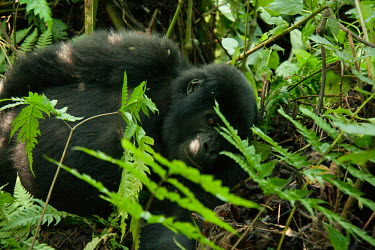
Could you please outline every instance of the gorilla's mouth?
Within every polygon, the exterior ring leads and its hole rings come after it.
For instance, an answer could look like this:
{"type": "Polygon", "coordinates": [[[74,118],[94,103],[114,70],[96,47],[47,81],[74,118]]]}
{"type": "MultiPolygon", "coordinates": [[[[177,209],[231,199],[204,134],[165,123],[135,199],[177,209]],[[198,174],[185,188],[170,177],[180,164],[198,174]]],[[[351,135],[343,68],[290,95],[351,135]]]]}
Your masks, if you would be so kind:
{"type": "Polygon", "coordinates": [[[203,168],[197,163],[193,157],[191,157],[191,153],[193,152],[189,151],[188,151],[186,147],[183,147],[184,154],[186,157],[188,161],[189,162],[185,162],[188,163],[192,164],[195,167],[201,170],[203,170],[203,168]]]}
{"type": "Polygon", "coordinates": [[[206,171],[212,169],[215,164],[217,160],[218,154],[210,153],[208,147],[204,143],[199,133],[195,138],[187,141],[181,145],[180,152],[180,159],[202,171],[206,171]]]}

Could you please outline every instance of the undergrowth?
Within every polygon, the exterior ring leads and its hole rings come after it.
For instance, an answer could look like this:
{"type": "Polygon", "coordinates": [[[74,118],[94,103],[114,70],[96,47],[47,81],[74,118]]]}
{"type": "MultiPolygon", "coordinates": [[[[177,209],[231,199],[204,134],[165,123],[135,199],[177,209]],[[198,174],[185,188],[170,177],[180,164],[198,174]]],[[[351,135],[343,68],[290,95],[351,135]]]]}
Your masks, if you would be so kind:
{"type": "MultiPolygon", "coordinates": [[[[31,245],[32,238],[28,237],[35,233],[35,225],[37,224],[43,209],[46,205],[46,210],[42,222],[43,225],[52,226],[56,225],[64,218],[68,216],[68,213],[62,211],[58,211],[50,205],[47,206],[42,200],[34,198],[22,185],[19,178],[17,178],[14,190],[13,196],[8,193],[1,191],[4,187],[0,188],[0,245],[6,249],[22,249],[31,245]]],[[[36,242],[33,249],[52,249],[47,244],[36,242]]]]}
{"type": "MultiPolygon", "coordinates": [[[[212,247],[217,247],[221,242],[208,242],[216,237],[204,234],[195,226],[158,215],[152,215],[141,206],[139,199],[140,190],[145,187],[159,199],[169,199],[188,209],[199,213],[206,222],[215,224],[237,236],[235,245],[252,240],[257,231],[256,222],[267,222],[267,217],[274,217],[272,227],[281,226],[283,232],[272,238],[275,242],[266,247],[279,248],[295,238],[302,238],[301,248],[319,248],[320,241],[315,238],[326,236],[329,241],[320,248],[346,249],[358,246],[375,247],[373,226],[375,210],[373,191],[375,185],[374,168],[375,157],[374,142],[375,135],[374,106],[374,62],[375,54],[373,1],[228,1],[211,1],[201,8],[206,11],[204,18],[197,15],[196,25],[203,21],[206,26],[212,23],[212,37],[225,37],[216,51],[221,62],[226,61],[242,69],[257,92],[262,122],[260,128],[253,128],[253,134],[257,141],[251,143],[238,137],[235,130],[221,117],[225,123],[219,132],[238,149],[240,154],[222,152],[237,162],[250,176],[244,183],[252,188],[253,183],[261,190],[264,198],[259,201],[250,196],[238,197],[233,195],[216,180],[178,161],[171,162],[152,151],[153,140],[147,136],[139,125],[139,111],[148,114],[147,107],[156,112],[150,100],[144,97],[144,83],[129,98],[125,84],[122,92],[123,104],[120,111],[105,115],[121,114],[127,125],[123,138],[124,155],[122,159],[114,159],[102,153],[82,148],[76,148],[103,160],[112,162],[123,168],[122,180],[118,192],[110,192],[100,183],[57,162],[58,166],[64,168],[97,188],[105,199],[117,207],[120,218],[106,221],[109,229],[94,235],[92,242],[87,245],[87,249],[92,249],[109,240],[114,248],[120,248],[125,237],[131,233],[135,249],[139,243],[140,221],[145,220],[149,223],[160,223],[212,247]],[[189,190],[174,178],[169,177],[173,173],[195,182],[224,201],[243,206],[260,209],[245,222],[229,224],[221,220],[199,202],[189,190]],[[153,172],[180,191],[180,194],[173,193],[151,181],[148,172],[153,172]],[[288,40],[288,45],[274,44],[278,39],[288,40]],[[280,203],[277,211],[270,205],[275,200],[280,203]],[[287,177],[278,175],[287,169],[287,177]]],[[[53,226],[67,215],[47,206],[45,212],[41,211],[45,203],[31,197],[17,181],[13,196],[2,191],[0,195],[0,243],[9,248],[19,248],[33,245],[31,235],[36,235],[38,221],[36,216],[42,214],[40,224],[53,226]]],[[[52,19],[48,1],[42,0],[38,6],[32,1],[20,1],[21,7],[25,6],[28,26],[21,29],[15,29],[15,21],[10,25],[2,24],[0,63],[0,73],[4,72],[18,54],[66,38],[67,25],[60,19],[52,19]]],[[[54,109],[56,102],[31,92],[27,98],[12,98],[13,103],[1,109],[11,108],[20,105],[27,105],[14,122],[12,136],[18,128],[18,141],[26,143],[27,156],[32,166],[32,151],[37,143],[38,129],[38,120],[47,115],[66,121],[77,121],[82,118],[71,117],[63,110],[54,109]]],[[[49,249],[43,244],[35,244],[36,249],[49,249]]]]}
{"type": "MultiPolygon", "coordinates": [[[[342,138],[356,134],[358,129],[371,125],[370,123],[358,124],[353,123],[347,113],[339,110],[328,112],[322,117],[317,117],[310,109],[300,108],[301,114],[313,120],[331,139],[323,143],[316,134],[280,109],[279,113],[293,123],[303,137],[320,156],[313,164],[306,155],[290,152],[266,135],[259,128],[253,128],[253,133],[270,146],[278,160],[263,160],[257,149],[246,140],[241,139],[220,112],[218,104],[214,108],[224,123],[219,129],[220,134],[239,150],[240,154],[234,154],[230,152],[221,152],[231,158],[249,174],[249,179],[255,182],[265,195],[276,195],[281,199],[290,203],[293,208],[284,229],[288,229],[297,208],[307,211],[316,220],[320,219],[324,223],[332,245],[338,249],[349,246],[351,240],[349,235],[359,240],[364,240],[375,247],[375,240],[364,231],[349,222],[344,211],[339,216],[325,200],[311,197],[310,186],[317,184],[323,188],[327,183],[333,185],[342,193],[348,195],[375,212],[375,202],[366,198],[353,185],[349,174],[362,182],[367,182],[374,187],[375,179],[366,169],[367,163],[374,160],[375,150],[363,150],[355,146],[346,144],[342,138]],[[273,176],[275,167],[282,162],[296,170],[294,178],[300,180],[300,187],[291,186],[292,178],[286,179],[273,176]],[[322,163],[329,160],[346,175],[342,179],[338,171],[333,174],[322,163]]],[[[129,98],[125,75],[122,96],[123,100],[120,111],[104,115],[121,113],[127,125],[122,142],[125,156],[121,159],[115,159],[101,152],[79,147],[75,148],[98,158],[119,165],[123,170],[121,184],[118,192],[111,192],[99,182],[64,165],[60,162],[49,159],[72,174],[95,187],[103,194],[102,198],[115,205],[121,218],[118,226],[121,232],[120,241],[129,231],[133,236],[133,244],[136,250],[139,244],[140,221],[144,219],[148,223],[160,223],[172,230],[183,234],[215,249],[219,248],[202,235],[199,228],[189,222],[179,222],[161,215],[153,215],[142,207],[137,197],[144,186],[159,200],[167,199],[203,217],[206,222],[215,224],[228,231],[237,234],[233,227],[219,219],[213,211],[203,206],[189,189],[174,177],[178,175],[201,186],[204,190],[227,202],[240,206],[260,209],[259,214],[267,212],[267,203],[261,206],[249,200],[244,199],[230,193],[228,188],[221,186],[221,182],[209,175],[201,174],[197,169],[189,167],[181,161],[169,161],[152,150],[153,141],[138,124],[140,120],[139,111],[149,115],[148,108],[153,112],[157,111],[153,103],[144,94],[146,88],[145,82],[136,87],[129,98]],[[150,171],[158,175],[163,182],[175,187],[180,193],[171,192],[159,183],[154,182],[149,176],[150,171]]],[[[17,180],[13,198],[8,194],[2,191],[1,216],[7,220],[2,221],[1,242],[6,245],[17,244],[28,244],[27,235],[35,234],[35,226],[42,213],[41,223],[50,225],[53,220],[57,224],[66,213],[57,211],[48,205],[42,214],[43,202],[32,198],[17,180]],[[22,240],[15,241],[18,235],[23,235],[22,240]]],[[[42,112],[48,115],[52,114],[59,119],[75,121],[83,118],[72,117],[66,113],[67,109],[55,109],[56,101],[49,101],[45,96],[30,93],[29,97],[7,99],[15,102],[2,107],[2,110],[19,105],[27,105],[15,120],[12,129],[12,136],[18,130],[18,141],[25,143],[27,148],[33,148],[36,143],[36,138],[39,134],[37,119],[43,117],[42,112]]],[[[116,237],[111,233],[95,237],[89,246],[92,250],[106,237],[116,237]]],[[[93,117],[82,121],[72,128],[72,132],[87,120],[96,119],[93,117]]],[[[283,238],[279,242],[279,248],[282,244],[283,238]]],[[[30,149],[27,154],[32,157],[30,149]]],[[[358,118],[355,113],[351,116],[358,118]]],[[[372,94],[367,98],[373,98],[372,94]]]]}

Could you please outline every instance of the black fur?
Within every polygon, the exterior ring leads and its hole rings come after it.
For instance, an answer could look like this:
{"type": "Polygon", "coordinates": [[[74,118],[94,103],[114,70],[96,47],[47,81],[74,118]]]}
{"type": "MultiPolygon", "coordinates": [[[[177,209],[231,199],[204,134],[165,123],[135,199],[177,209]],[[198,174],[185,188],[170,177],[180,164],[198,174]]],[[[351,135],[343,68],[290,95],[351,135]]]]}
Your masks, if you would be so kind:
{"type": "MultiPolygon", "coordinates": [[[[166,38],[133,32],[125,32],[119,33],[102,31],[95,34],[69,42],[58,44],[23,55],[8,71],[4,80],[0,86],[0,99],[27,95],[28,91],[44,93],[49,99],[57,99],[59,107],[67,106],[71,115],[88,117],[117,110],[120,106],[121,89],[123,80],[123,73],[126,69],[130,89],[145,80],[147,81],[147,94],[156,104],[161,114],[142,120],[142,125],[148,134],[155,139],[155,150],[172,159],[177,158],[185,161],[190,165],[200,168],[202,172],[213,174],[227,185],[231,186],[238,183],[241,171],[231,161],[218,154],[223,150],[232,150],[229,145],[216,131],[210,123],[219,121],[213,109],[214,100],[218,100],[221,110],[242,137],[248,136],[251,126],[256,118],[256,107],[254,95],[244,76],[236,68],[225,65],[208,65],[197,67],[192,66],[181,53],[176,44],[166,38]]],[[[30,173],[22,145],[8,144],[10,122],[17,111],[13,110],[0,113],[0,179],[0,185],[15,180],[15,170],[19,172],[23,185],[37,197],[44,200],[56,168],[43,158],[43,154],[59,160],[68,136],[69,130],[63,122],[50,119],[41,121],[41,136],[34,152],[34,163],[35,179],[30,173]]],[[[51,204],[60,209],[83,215],[92,214],[102,214],[108,210],[108,205],[97,197],[97,193],[93,188],[62,170],[52,197],[51,204]]],[[[122,151],[119,142],[123,125],[118,117],[106,116],[91,121],[78,128],[73,135],[70,146],[81,146],[102,151],[114,157],[121,157],[122,151]]],[[[87,174],[100,181],[113,190],[117,189],[121,171],[118,167],[96,159],[81,152],[68,150],[65,164],[87,174]]],[[[142,248],[158,249],[173,245],[173,234],[159,226],[152,225],[145,228],[142,233],[142,248]]],[[[153,210],[169,215],[173,215],[185,220],[188,214],[173,206],[167,207],[162,203],[153,210]]],[[[201,192],[199,188],[191,186],[203,202],[210,207],[217,205],[217,200],[201,192]]],[[[192,242],[180,236],[176,239],[182,242],[188,248],[192,247],[192,242]]]]}

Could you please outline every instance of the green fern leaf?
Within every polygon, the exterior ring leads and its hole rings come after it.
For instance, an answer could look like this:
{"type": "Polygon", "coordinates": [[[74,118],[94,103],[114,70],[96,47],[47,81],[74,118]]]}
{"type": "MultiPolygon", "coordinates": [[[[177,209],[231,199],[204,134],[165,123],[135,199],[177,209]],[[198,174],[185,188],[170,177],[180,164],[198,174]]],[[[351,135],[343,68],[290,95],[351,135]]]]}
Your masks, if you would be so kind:
{"type": "Polygon", "coordinates": [[[369,173],[367,173],[365,172],[352,167],[342,166],[345,168],[349,171],[349,173],[353,175],[355,177],[362,180],[367,182],[373,186],[375,187],[375,177],[369,173]]]}
{"type": "Polygon", "coordinates": [[[253,128],[252,130],[254,134],[258,135],[260,137],[265,141],[271,145],[274,151],[276,151],[279,155],[278,157],[282,160],[284,160],[289,164],[299,169],[303,167],[310,166],[311,164],[310,162],[306,161],[306,158],[298,154],[294,154],[290,153],[287,149],[285,149],[280,146],[268,136],[262,132],[259,128],[253,128]]]}
{"type": "MultiPolygon", "coordinates": [[[[184,222],[174,221],[174,218],[169,217],[169,218],[159,215],[152,215],[149,211],[144,211],[139,203],[130,203],[125,200],[118,194],[114,192],[110,192],[103,184],[93,179],[89,176],[85,174],[81,174],[74,169],[68,168],[67,166],[61,165],[61,167],[78,178],[85,181],[106,195],[101,197],[126,211],[128,211],[132,218],[140,219],[142,218],[151,224],[159,223],[173,231],[182,233],[188,236],[189,238],[194,239],[214,249],[221,249],[218,247],[203,236],[199,228],[194,226],[190,223],[184,222]]],[[[85,149],[80,146],[75,149],[79,149],[87,153],[96,157],[122,166],[127,167],[123,161],[117,160],[110,157],[101,152],[85,149]]],[[[136,176],[141,178],[143,183],[152,184],[152,190],[156,190],[168,193],[168,191],[164,188],[159,186],[151,181],[147,181],[147,176],[145,179],[142,175],[137,176],[138,171],[129,171],[136,176]]],[[[170,193],[170,196],[174,196],[176,200],[181,199],[179,195],[175,193],[170,193]]],[[[56,164],[60,163],[50,158],[45,157],[50,161],[56,164]]],[[[129,165],[128,171],[132,168],[129,165]]],[[[229,231],[234,232],[233,229],[229,231]]]]}
{"type": "MultiPolygon", "coordinates": [[[[233,228],[219,219],[213,211],[203,206],[185,186],[171,179],[168,180],[175,185],[179,190],[188,197],[182,197],[177,193],[168,191],[166,187],[160,186],[156,183],[150,180],[143,172],[133,168],[133,165],[120,160],[115,159],[103,153],[76,146],[76,148],[98,158],[99,159],[114,163],[122,167],[128,171],[138,179],[160,200],[167,199],[178,204],[180,207],[200,213],[207,221],[215,224],[231,232],[235,232],[233,228]]],[[[251,207],[260,207],[256,204],[238,197],[238,199],[233,198],[234,195],[229,195],[229,188],[223,187],[217,183],[220,181],[213,181],[211,176],[206,176],[205,181],[208,185],[213,184],[214,193],[226,193],[226,195],[222,195],[229,200],[234,200],[235,204],[239,204],[251,207]]],[[[156,168],[162,168],[153,162],[150,162],[148,158],[143,157],[143,153],[135,148],[133,144],[124,140],[122,143],[126,150],[130,150],[137,157],[141,158],[146,164],[153,167],[154,173],[156,168]]],[[[198,176],[194,174],[193,178],[198,176]]],[[[97,182],[93,183],[97,185],[97,182]]],[[[138,203],[132,203],[135,205],[138,203]]],[[[131,203],[127,202],[123,202],[126,203],[131,203]]]]}
{"type": "Polygon", "coordinates": [[[27,36],[22,44],[21,43],[20,50],[24,52],[28,52],[32,50],[34,47],[35,42],[37,41],[38,35],[38,31],[39,30],[35,29],[34,30],[31,34],[27,36]]]}
{"type": "Polygon", "coordinates": [[[21,227],[27,225],[34,225],[38,223],[42,209],[41,207],[38,207],[33,204],[30,206],[22,210],[17,210],[16,212],[12,213],[12,219],[7,225],[3,227],[3,230],[9,230],[21,227]]]}
{"type": "Polygon", "coordinates": [[[344,193],[356,199],[363,204],[368,207],[373,211],[375,211],[375,202],[366,198],[362,197],[363,193],[351,185],[346,182],[332,178],[332,176],[328,175],[323,175],[324,180],[334,185],[344,193]]]}
{"type": "MultiPolygon", "coordinates": [[[[16,32],[16,41],[15,43],[17,44],[21,42],[19,41],[22,41],[29,33],[32,27],[32,26],[29,27],[25,29],[19,30],[16,32]]],[[[11,36],[12,41],[13,43],[13,40],[14,36],[11,36]]]]}
{"type": "Polygon", "coordinates": [[[40,134],[38,118],[43,118],[42,114],[34,105],[30,105],[21,110],[18,116],[13,120],[12,125],[11,138],[18,129],[19,133],[16,139],[20,142],[25,143],[25,150],[28,157],[29,163],[32,172],[32,166],[33,162],[32,155],[32,149],[36,146],[37,142],[36,137],[40,134]]]}
{"type": "MultiPolygon", "coordinates": [[[[24,227],[28,228],[32,225],[36,225],[40,218],[41,213],[45,205],[45,203],[38,199],[34,199],[30,194],[22,185],[18,176],[17,178],[13,195],[14,197],[13,202],[5,205],[5,209],[7,216],[7,221],[1,223],[0,232],[5,232],[10,230],[14,230],[18,232],[20,228],[24,227]]],[[[50,225],[52,222],[59,223],[62,217],[66,217],[68,214],[65,212],[60,212],[51,206],[48,205],[44,216],[42,222],[42,224],[50,225]]]]}
{"type": "Polygon", "coordinates": [[[68,38],[68,33],[66,32],[68,28],[68,25],[64,23],[61,19],[53,18],[53,29],[52,27],[53,40],[56,41],[64,40],[68,38]]]}
{"type": "Polygon", "coordinates": [[[138,100],[142,98],[144,93],[145,93],[145,88],[146,84],[147,83],[143,82],[140,84],[135,88],[134,89],[128,101],[127,102],[128,105],[133,104],[137,102],[138,102],[138,100]]]}
{"type": "Polygon", "coordinates": [[[326,122],[319,116],[318,116],[311,111],[311,110],[301,107],[299,108],[302,113],[308,116],[314,120],[314,122],[326,132],[327,132],[330,137],[334,139],[335,139],[338,137],[339,133],[326,122]]]}
{"type": "MultiPolygon", "coordinates": [[[[35,243],[34,242],[33,250],[53,250],[55,249],[51,247],[44,243],[39,243],[39,242],[37,239],[35,243]]],[[[29,238],[28,240],[22,242],[23,248],[23,249],[27,249],[31,246],[33,238],[29,238]]]]}
{"type": "Polygon", "coordinates": [[[40,18],[44,20],[44,22],[48,23],[52,22],[52,19],[51,10],[46,0],[20,0],[20,4],[26,4],[26,12],[34,11],[35,16],[39,16],[40,18]]]}
{"type": "MultiPolygon", "coordinates": [[[[130,140],[135,134],[135,133],[137,129],[137,124],[133,122],[131,122],[132,120],[128,120],[127,123],[127,125],[125,129],[123,137],[130,140]]],[[[124,114],[123,112],[123,116],[127,116],[127,115],[132,119],[131,117],[132,117],[130,113],[126,112],[128,114],[124,114]]]]}
{"type": "Polygon", "coordinates": [[[133,246],[135,246],[135,249],[139,249],[140,239],[140,228],[141,228],[140,224],[140,220],[132,216],[130,224],[130,228],[129,228],[132,233],[133,242],[133,246]]]}
{"type": "MultiPolygon", "coordinates": [[[[298,129],[300,134],[304,136],[311,145],[319,152],[323,154],[330,148],[330,144],[326,143],[321,143],[316,135],[316,133],[308,129],[304,126],[290,117],[290,116],[285,113],[283,109],[279,109],[278,112],[294,124],[298,129]]],[[[319,123],[323,126],[324,126],[323,123],[319,123]]]]}
{"type": "Polygon", "coordinates": [[[28,159],[31,171],[33,172],[32,166],[33,164],[32,151],[38,143],[36,138],[40,135],[39,124],[38,119],[44,119],[43,113],[50,117],[51,113],[55,114],[57,119],[61,119],[71,121],[75,121],[83,118],[72,116],[66,113],[66,108],[59,109],[55,109],[54,107],[58,101],[49,101],[47,97],[43,95],[40,95],[29,92],[29,96],[24,98],[12,98],[10,99],[17,102],[5,106],[1,109],[9,108],[23,104],[29,104],[21,110],[17,117],[13,120],[12,125],[12,129],[10,135],[11,139],[18,130],[17,141],[21,143],[25,143],[25,149],[28,159]]]}
{"type": "Polygon", "coordinates": [[[35,47],[38,48],[46,47],[48,45],[52,44],[52,34],[51,29],[46,29],[39,37],[35,47]]]}
{"type": "Polygon", "coordinates": [[[375,246],[375,239],[369,235],[363,230],[352,224],[348,222],[343,218],[334,212],[322,206],[315,206],[314,208],[323,213],[328,219],[331,223],[338,224],[351,233],[358,236],[369,243],[373,246],[375,246]]]}
{"type": "Polygon", "coordinates": [[[32,206],[33,202],[32,201],[32,196],[22,185],[19,177],[17,177],[14,190],[13,196],[15,199],[15,201],[9,205],[8,210],[11,213],[15,212],[17,210],[22,210],[32,206]]]}

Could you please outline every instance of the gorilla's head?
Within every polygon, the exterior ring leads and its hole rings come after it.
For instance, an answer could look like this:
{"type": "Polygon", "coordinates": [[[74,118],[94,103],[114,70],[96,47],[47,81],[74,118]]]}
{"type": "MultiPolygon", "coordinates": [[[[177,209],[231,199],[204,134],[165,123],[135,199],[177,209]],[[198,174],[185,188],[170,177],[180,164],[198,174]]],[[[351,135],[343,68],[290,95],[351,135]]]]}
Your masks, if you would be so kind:
{"type": "Polygon", "coordinates": [[[219,125],[221,121],[217,115],[213,108],[215,100],[219,103],[220,109],[226,118],[242,138],[246,138],[250,133],[250,129],[256,118],[257,114],[253,91],[248,82],[242,73],[233,67],[225,65],[208,65],[186,71],[172,83],[173,89],[172,96],[171,107],[164,121],[163,138],[170,158],[183,160],[188,164],[197,168],[204,172],[217,171],[223,164],[223,156],[219,155],[220,152],[226,150],[232,151],[233,149],[229,143],[218,133],[215,127],[219,125]]]}

